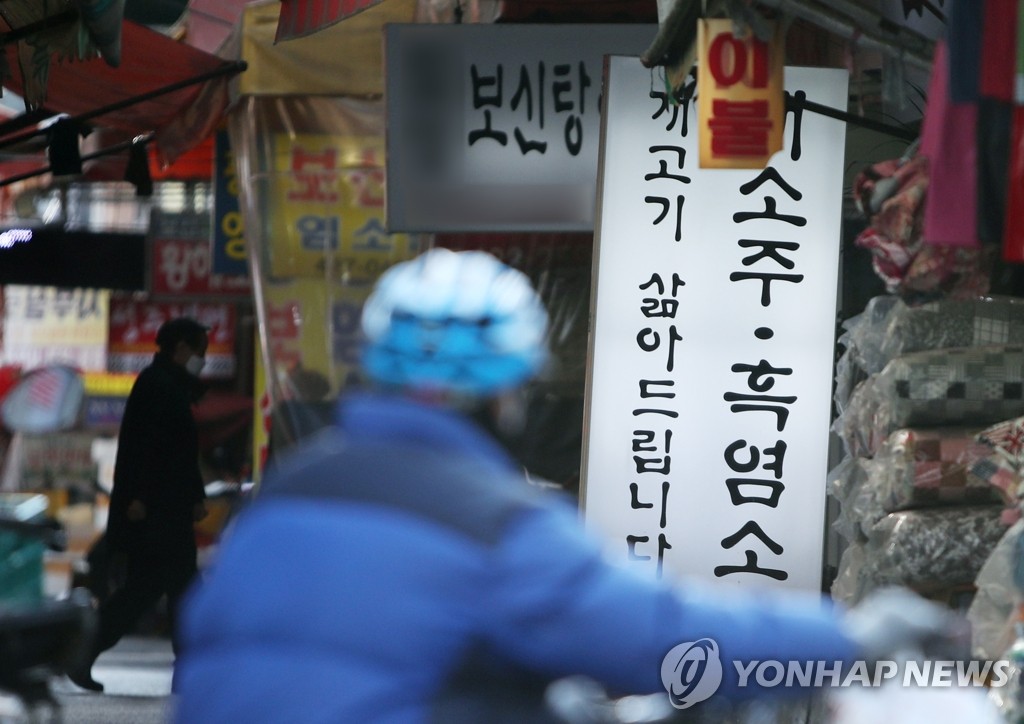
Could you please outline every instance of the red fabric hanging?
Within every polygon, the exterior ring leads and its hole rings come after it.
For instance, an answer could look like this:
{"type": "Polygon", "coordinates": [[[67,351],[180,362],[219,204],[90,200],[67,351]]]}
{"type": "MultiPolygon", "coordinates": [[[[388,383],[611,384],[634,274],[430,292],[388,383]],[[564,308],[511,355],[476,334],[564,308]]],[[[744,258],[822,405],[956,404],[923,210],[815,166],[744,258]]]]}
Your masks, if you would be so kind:
{"type": "Polygon", "coordinates": [[[977,232],[977,150],[976,137],[977,109],[974,103],[952,103],[949,94],[948,51],[945,42],[939,42],[936,47],[922,128],[920,155],[929,159],[930,182],[924,210],[924,241],[928,244],[977,248],[979,244],[977,232]]]}
{"type": "Polygon", "coordinates": [[[1011,155],[1007,196],[1007,207],[1003,248],[1003,257],[1005,261],[1013,263],[1024,263],[1024,106],[1014,106],[1013,127],[1011,145],[1011,155]]]}
{"type": "Polygon", "coordinates": [[[980,69],[980,92],[982,96],[1008,102],[1013,100],[1014,94],[1018,0],[985,0],[982,51],[980,69]]]}

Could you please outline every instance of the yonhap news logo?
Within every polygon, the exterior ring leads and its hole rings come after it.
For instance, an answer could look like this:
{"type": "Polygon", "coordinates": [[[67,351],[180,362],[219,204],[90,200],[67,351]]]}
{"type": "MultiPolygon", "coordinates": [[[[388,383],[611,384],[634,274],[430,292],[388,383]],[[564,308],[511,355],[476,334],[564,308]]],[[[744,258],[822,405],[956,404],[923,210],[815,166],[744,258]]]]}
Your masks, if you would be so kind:
{"type": "Polygon", "coordinates": [[[681,710],[710,698],[718,689],[722,682],[723,668],[717,643],[713,639],[704,638],[694,642],[685,642],[672,648],[662,661],[661,672],[662,682],[669,694],[672,705],[681,710]]]}
{"type": "MultiPolygon", "coordinates": [[[[1005,660],[986,661],[970,660],[877,661],[872,664],[862,660],[850,662],[817,660],[734,660],[729,662],[736,671],[735,685],[739,688],[827,688],[878,687],[887,684],[908,687],[974,687],[999,688],[1009,683],[1012,670],[1010,662],[1005,660]]],[[[708,638],[682,643],[672,648],[662,660],[661,678],[673,706],[680,709],[688,708],[713,696],[722,685],[725,669],[717,642],[708,638]]]]}

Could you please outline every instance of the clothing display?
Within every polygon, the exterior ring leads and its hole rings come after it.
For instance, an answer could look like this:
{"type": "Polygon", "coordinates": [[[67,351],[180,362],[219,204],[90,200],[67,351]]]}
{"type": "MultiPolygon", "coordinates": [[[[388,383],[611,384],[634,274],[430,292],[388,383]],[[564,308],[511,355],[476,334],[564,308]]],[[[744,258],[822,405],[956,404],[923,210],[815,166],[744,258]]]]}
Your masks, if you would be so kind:
{"type": "Polygon", "coordinates": [[[927,160],[922,157],[904,162],[899,159],[874,164],[860,173],[854,183],[854,196],[862,212],[870,218],[871,225],[856,238],[856,245],[872,251],[872,262],[876,272],[886,283],[890,291],[895,291],[901,283],[914,257],[918,253],[922,241],[920,232],[922,203],[928,187],[927,160]]]}
{"type": "MultiPolygon", "coordinates": [[[[924,210],[930,182],[928,157],[911,153],[910,157],[876,163],[861,171],[854,180],[854,198],[860,210],[869,219],[869,226],[856,237],[854,244],[871,252],[873,268],[889,293],[909,297],[933,297],[938,294],[953,297],[975,296],[989,291],[990,253],[971,244],[941,245],[924,243],[924,210]]],[[[993,189],[987,187],[985,201],[1003,203],[993,189]]],[[[994,154],[997,141],[987,138],[994,154]]],[[[997,222],[1001,226],[1003,218],[1000,214],[997,222]]],[[[996,158],[991,158],[993,165],[1000,161],[996,158]]]]}
{"type": "Polygon", "coordinates": [[[977,110],[974,104],[956,103],[951,99],[945,70],[948,63],[945,44],[940,42],[936,49],[934,70],[929,85],[926,111],[923,119],[920,153],[929,160],[930,181],[928,194],[925,200],[923,236],[926,244],[974,247],[979,245],[976,225],[977,205],[977,159],[976,142],[977,110]]]}
{"type": "Polygon", "coordinates": [[[1007,101],[982,98],[977,105],[977,156],[978,160],[977,219],[979,241],[998,249],[1002,246],[1006,215],[1011,151],[1011,140],[1013,121],[1013,106],[1007,101]]]}
{"type": "Polygon", "coordinates": [[[949,49],[948,60],[944,68],[949,75],[949,88],[952,101],[956,103],[972,103],[977,100],[979,93],[980,62],[984,20],[984,4],[980,2],[966,2],[958,0],[950,4],[947,38],[949,49]]]}
{"type": "Polygon", "coordinates": [[[889,294],[871,300],[862,313],[844,323],[839,343],[845,348],[836,365],[834,431],[841,440],[846,457],[828,473],[828,491],[839,503],[834,528],[847,542],[832,589],[834,598],[851,604],[879,585],[899,584],[958,603],[974,598],[975,579],[998,544],[1001,557],[976,584],[987,588],[976,604],[987,619],[985,655],[991,659],[1005,653],[1014,639],[1024,652],[1024,641],[1007,622],[1007,610],[1021,601],[1015,585],[1007,582],[1006,570],[1024,570],[1021,537],[1006,532],[1020,516],[1019,499],[1024,455],[1024,299],[1015,298],[1015,270],[1006,271],[1001,264],[1024,262],[1024,116],[1024,61],[1018,29],[1024,16],[1021,4],[1013,0],[953,1],[946,4],[946,32],[936,47],[919,144],[900,158],[866,167],[854,180],[854,200],[869,225],[853,242],[872,253],[872,266],[889,294]]]}
{"type": "Polygon", "coordinates": [[[980,46],[979,85],[979,96],[1007,102],[1013,100],[1016,63],[1017,8],[1018,4],[1016,0],[986,0],[983,4],[983,26],[982,30],[984,41],[980,46]]]}
{"type": "Polygon", "coordinates": [[[940,298],[916,303],[891,295],[872,299],[863,313],[845,323],[841,342],[847,347],[837,368],[837,388],[844,384],[846,397],[833,428],[843,440],[846,456],[828,475],[829,492],[840,504],[834,528],[847,542],[831,592],[837,600],[853,604],[874,589],[889,585],[909,586],[920,593],[966,606],[973,599],[975,578],[1013,521],[1005,509],[1011,492],[1017,490],[1024,451],[1024,300],[1011,297],[940,298]]]}
{"type": "Polygon", "coordinates": [[[977,348],[954,348],[914,353],[892,360],[878,377],[880,388],[894,392],[890,421],[893,425],[909,425],[968,424],[994,422],[1024,413],[1024,346],[994,346],[977,348]]]}
{"type": "MultiPolygon", "coordinates": [[[[1024,108],[1018,103],[1013,110],[1011,149],[1006,219],[1004,232],[1005,236],[1003,248],[1005,261],[1019,263],[1024,262],[1024,108]]],[[[1024,77],[1019,77],[1020,92],[1024,93],[1024,77]]]]}
{"type": "Polygon", "coordinates": [[[1022,19],[1020,3],[1013,0],[960,0],[949,3],[945,40],[937,43],[922,124],[921,154],[930,160],[931,186],[925,204],[924,237],[927,245],[954,246],[984,244],[985,255],[1001,255],[1003,261],[1015,264],[1024,263],[1024,215],[1021,210],[1024,157],[1021,150],[1024,92],[1022,19]]]}
{"type": "MultiPolygon", "coordinates": [[[[868,520],[868,529],[881,515],[872,517],[863,510],[865,506],[859,503],[862,497],[867,498],[871,495],[869,482],[874,465],[872,459],[848,455],[828,473],[827,484],[829,494],[839,502],[838,513],[832,525],[836,532],[852,545],[862,543],[866,538],[866,532],[862,525],[862,521],[868,520]]],[[[869,508],[879,506],[871,504],[869,508]]]]}

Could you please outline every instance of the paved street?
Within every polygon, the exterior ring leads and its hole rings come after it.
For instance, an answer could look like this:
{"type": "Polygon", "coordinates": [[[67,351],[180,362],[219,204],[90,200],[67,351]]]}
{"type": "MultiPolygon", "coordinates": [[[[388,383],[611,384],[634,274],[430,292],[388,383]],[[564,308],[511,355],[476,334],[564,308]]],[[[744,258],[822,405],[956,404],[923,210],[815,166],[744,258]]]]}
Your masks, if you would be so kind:
{"type": "Polygon", "coordinates": [[[162,724],[167,721],[169,712],[173,657],[169,641],[163,638],[147,637],[128,637],[99,658],[93,670],[93,677],[105,685],[105,694],[84,692],[63,678],[54,682],[53,689],[63,706],[63,724],[162,724]]]}

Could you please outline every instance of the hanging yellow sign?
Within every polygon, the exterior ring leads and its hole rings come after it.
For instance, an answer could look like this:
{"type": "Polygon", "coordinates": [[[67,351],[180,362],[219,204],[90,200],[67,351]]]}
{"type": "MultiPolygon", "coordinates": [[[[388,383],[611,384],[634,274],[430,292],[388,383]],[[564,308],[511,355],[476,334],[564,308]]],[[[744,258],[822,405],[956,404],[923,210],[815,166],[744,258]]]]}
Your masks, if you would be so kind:
{"type": "Polygon", "coordinates": [[[701,19],[698,30],[698,79],[697,83],[700,150],[700,168],[764,169],[772,155],[783,147],[784,109],[784,38],[780,26],[774,26],[772,42],[768,43],[758,40],[748,29],[745,36],[734,36],[734,23],[728,19],[701,19]]]}
{"type": "Polygon", "coordinates": [[[271,231],[269,236],[270,274],[275,278],[312,277],[358,284],[372,283],[393,262],[408,257],[409,237],[403,234],[387,234],[384,225],[384,142],[382,137],[363,137],[320,134],[281,134],[274,135],[274,172],[270,197],[273,208],[269,216],[271,231]]]}

